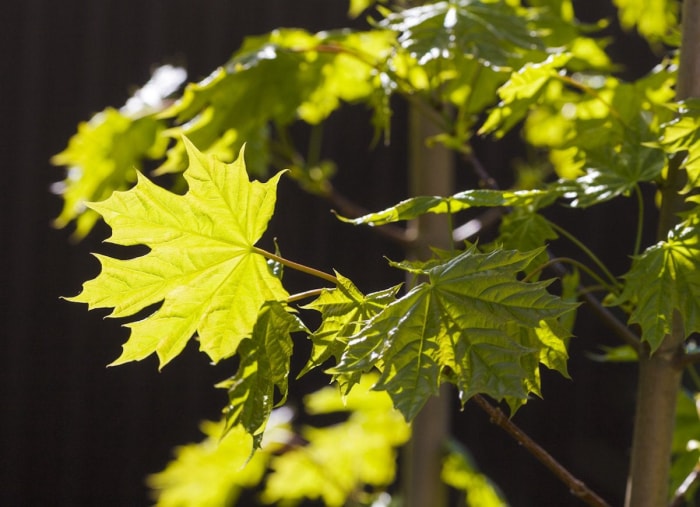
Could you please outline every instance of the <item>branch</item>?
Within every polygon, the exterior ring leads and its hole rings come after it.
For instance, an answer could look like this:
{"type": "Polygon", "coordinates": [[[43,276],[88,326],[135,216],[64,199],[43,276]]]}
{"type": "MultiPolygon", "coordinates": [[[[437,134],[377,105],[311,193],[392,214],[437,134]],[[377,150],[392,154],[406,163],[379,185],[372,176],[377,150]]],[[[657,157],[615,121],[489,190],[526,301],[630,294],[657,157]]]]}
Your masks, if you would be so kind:
{"type": "Polygon", "coordinates": [[[571,494],[579,498],[588,505],[594,507],[610,507],[607,503],[581,481],[574,476],[561,464],[510,420],[499,408],[495,407],[479,394],[472,398],[490,417],[491,422],[499,426],[528,451],[570,489],[571,494]]]}

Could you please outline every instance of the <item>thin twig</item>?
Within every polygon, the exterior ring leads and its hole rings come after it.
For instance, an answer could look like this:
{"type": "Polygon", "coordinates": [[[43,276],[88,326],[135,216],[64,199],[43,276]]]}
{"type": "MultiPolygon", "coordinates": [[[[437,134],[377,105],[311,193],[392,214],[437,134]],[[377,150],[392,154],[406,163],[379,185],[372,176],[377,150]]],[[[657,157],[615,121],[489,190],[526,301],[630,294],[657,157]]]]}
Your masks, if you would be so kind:
{"type": "Polygon", "coordinates": [[[686,504],[686,500],[685,496],[686,494],[692,486],[700,481],[700,467],[696,466],[686,478],[674,493],[674,495],[669,507],[681,507],[686,504]]]}
{"type": "Polygon", "coordinates": [[[594,507],[609,507],[609,504],[600,497],[580,480],[573,475],[544,449],[527,435],[498,408],[494,406],[481,396],[477,395],[472,398],[477,404],[481,408],[489,415],[492,422],[500,427],[506,432],[529,452],[569,488],[571,494],[579,498],[588,505],[594,507]]]}

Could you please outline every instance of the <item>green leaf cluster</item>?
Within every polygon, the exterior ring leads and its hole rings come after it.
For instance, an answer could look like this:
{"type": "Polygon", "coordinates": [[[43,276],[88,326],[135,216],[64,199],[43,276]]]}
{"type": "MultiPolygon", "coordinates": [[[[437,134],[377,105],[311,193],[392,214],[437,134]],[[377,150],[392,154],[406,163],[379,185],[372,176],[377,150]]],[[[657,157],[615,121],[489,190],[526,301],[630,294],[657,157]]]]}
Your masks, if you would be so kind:
{"type": "MultiPolygon", "coordinates": [[[[671,53],[646,75],[629,82],[616,76],[603,39],[592,36],[598,27],[577,23],[571,0],[450,0],[386,7],[388,2],[352,1],[352,16],[374,7],[369,29],[311,33],[294,28],[248,38],[232,58],[202,82],[189,84],[173,105],[134,113],[107,109],[82,126],[53,163],[73,168],[59,188],[65,201],[58,225],[77,220],[77,235],[84,236],[100,215],[112,229],[111,244],[149,249],[127,260],[98,254],[102,272],[69,300],[111,310],[110,316],[127,319],[130,336],[114,365],[158,355],[161,368],[176,357],[192,338],[213,362],[232,366],[233,374],[219,384],[229,395],[222,424],[205,428],[207,443],[181,452],[177,464],[152,479],[167,506],[196,497],[204,477],[183,478],[195,467],[226,469],[203,500],[224,503],[271,470],[262,500],[290,505],[310,497],[328,505],[369,504],[393,480],[395,449],[409,437],[405,421],[411,421],[445,382],[454,385],[462,404],[478,393],[506,403],[514,413],[533,395],[542,396],[541,365],[567,376],[568,347],[579,298],[604,302],[627,321],[624,347],[607,348],[602,360],[632,360],[660,348],[677,314],[687,339],[700,330],[700,264],[697,187],[700,180],[700,105],[694,100],[675,102],[676,55],[671,53]],[[323,123],[341,106],[359,104],[371,110],[375,132],[391,142],[392,110],[398,98],[424,112],[440,133],[427,142],[445,144],[472,166],[485,188],[467,188],[442,196],[414,195],[380,211],[339,218],[352,225],[394,226],[407,244],[413,239],[399,225],[433,213],[480,223],[482,210],[500,217],[487,239],[435,251],[433,258],[389,263],[415,282],[365,294],[350,278],[285,259],[275,241],[274,254],[260,246],[274,211],[278,181],[285,173],[309,192],[332,200],[337,194],[330,181],[337,165],[320,157],[323,123]],[[556,206],[584,209],[631,195],[623,202],[638,219],[628,267],[614,275],[596,253],[556,222],[556,206]],[[294,344],[297,336],[310,339],[311,353],[300,375],[322,369],[336,385],[305,400],[308,413],[350,411],[344,424],[299,431],[303,443],[265,449],[277,408],[287,402],[294,344]],[[667,191],[669,172],[677,168],[688,177],[678,196],[683,211],[667,236],[648,246],[644,229],[650,206],[643,193],[667,191]],[[518,132],[528,147],[509,188],[498,188],[475,154],[473,139],[507,143],[518,132]],[[149,157],[163,162],[155,173],[180,172],[186,188],[165,189],[142,172],[149,157]],[[306,292],[289,294],[284,276],[291,268],[317,281],[306,292]],[[312,130],[306,151],[294,143],[288,129],[300,122],[312,130]],[[553,252],[564,240],[579,253],[575,258],[557,258],[553,252]]],[[[668,1],[617,1],[622,22],[654,42],[671,43],[679,3],[668,1]]],[[[499,506],[500,499],[461,453],[452,453],[445,463],[444,481],[466,491],[468,502],[499,506]]],[[[685,460],[677,470],[685,470],[698,455],[679,452],[685,460]]]]}

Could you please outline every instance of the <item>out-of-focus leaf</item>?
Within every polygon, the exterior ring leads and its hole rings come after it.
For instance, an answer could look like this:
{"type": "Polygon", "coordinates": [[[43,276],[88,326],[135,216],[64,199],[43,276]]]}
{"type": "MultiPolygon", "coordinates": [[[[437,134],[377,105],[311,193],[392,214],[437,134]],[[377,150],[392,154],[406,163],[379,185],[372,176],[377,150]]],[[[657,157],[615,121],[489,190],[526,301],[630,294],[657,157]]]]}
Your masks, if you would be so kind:
{"type": "Polygon", "coordinates": [[[376,379],[376,375],[370,375],[355,386],[349,394],[341,399],[338,389],[334,387],[325,388],[307,397],[304,401],[308,411],[313,414],[325,414],[333,412],[350,412],[346,421],[328,427],[318,428],[305,427],[303,434],[308,443],[273,458],[270,464],[271,471],[262,496],[264,502],[279,505],[295,504],[304,499],[319,500],[329,507],[347,505],[348,500],[375,488],[387,487],[396,477],[396,448],[406,442],[410,436],[410,428],[399,412],[395,411],[385,393],[369,390],[376,379]]]}
{"type": "Polygon", "coordinates": [[[571,58],[571,54],[563,53],[548,57],[545,61],[538,63],[531,63],[527,64],[511,77],[498,91],[500,102],[490,113],[479,131],[480,134],[495,133],[499,138],[510,130],[525,117],[531,106],[537,102],[551,80],[556,79],[558,72],[571,58]]]}
{"type": "MultiPolygon", "coordinates": [[[[371,97],[385,93],[378,84],[379,69],[384,65],[391,52],[395,35],[389,31],[353,32],[342,31],[313,34],[297,29],[274,30],[268,35],[248,38],[229,62],[200,83],[189,85],[180,101],[161,116],[176,119],[179,126],[170,130],[177,141],[183,133],[203,152],[213,154],[223,161],[230,161],[245,140],[251,174],[264,174],[269,160],[269,125],[286,125],[299,118],[314,125],[326,118],[344,102],[366,101],[379,107],[384,102],[371,97]]],[[[179,171],[184,168],[184,144],[176,142],[160,172],[179,171]]]]}
{"type": "Polygon", "coordinates": [[[649,40],[655,42],[665,39],[671,31],[678,28],[678,13],[679,2],[672,0],[613,0],[618,9],[621,25],[626,29],[637,28],[638,32],[649,40]]]}
{"type": "Polygon", "coordinates": [[[160,135],[165,127],[163,122],[156,119],[155,115],[167,106],[167,97],[177,90],[187,76],[184,69],[167,65],[155,69],[150,80],[133,94],[119,111],[109,107],[86,122],[81,123],[65,149],[50,160],[54,164],[68,167],[67,179],[53,185],[52,189],[64,198],[63,210],[54,222],[56,226],[63,227],[72,221],[76,222],[75,238],[81,239],[89,232],[99,216],[87,207],[85,203],[105,200],[113,191],[126,189],[135,182],[137,170],[141,170],[146,159],[160,159],[165,154],[167,139],[160,135]]]}
{"type": "MultiPolygon", "coordinates": [[[[299,375],[301,375],[322,364],[332,357],[338,362],[347,344],[348,338],[354,334],[372,317],[394,300],[399,287],[394,287],[375,293],[366,296],[360,292],[350,280],[337,273],[338,284],[336,288],[324,289],[319,297],[303,308],[316,310],[321,313],[322,319],[320,327],[310,336],[314,346],[308,363],[299,375]]],[[[335,380],[339,381],[342,387],[348,383],[340,376],[336,376],[335,380]]]]}
{"type": "Polygon", "coordinates": [[[208,438],[197,444],[192,444],[176,448],[175,457],[162,472],[148,476],[148,483],[155,494],[157,507],[218,507],[235,503],[243,488],[253,486],[262,479],[269,456],[259,452],[252,456],[252,437],[241,427],[237,427],[223,435],[223,424],[207,422],[202,425],[202,430],[208,438]]]}
{"type": "Polygon", "coordinates": [[[136,119],[129,117],[114,109],[109,108],[92,117],[91,121],[81,123],[76,134],[72,136],[66,149],[51,158],[51,163],[68,167],[67,178],[63,181],[53,185],[52,189],[64,198],[64,207],[54,222],[56,226],[63,227],[76,220],[75,237],[82,238],[89,232],[98,218],[98,214],[87,208],[86,203],[104,200],[117,190],[123,190],[133,184],[136,178],[136,171],[141,168],[145,159],[163,157],[168,141],[158,135],[164,130],[164,123],[151,116],[147,116],[136,119]]]}
{"type": "MultiPolygon", "coordinates": [[[[528,283],[517,280],[517,275],[539,254],[539,250],[528,252],[497,250],[484,254],[471,247],[457,256],[427,263],[422,272],[430,281],[418,285],[403,297],[388,305],[351,338],[339,364],[332,371],[336,373],[364,372],[376,367],[383,372],[374,389],[387,391],[398,409],[411,421],[430,396],[437,394],[440,384],[446,380],[456,384],[463,404],[476,393],[487,394],[496,399],[512,398],[523,399],[527,397],[529,386],[538,385],[537,368],[524,368],[522,359],[533,353],[539,354],[545,344],[535,342],[521,331],[540,327],[543,321],[555,318],[573,309],[575,305],[564,302],[546,291],[547,282],[528,283]]],[[[412,269],[417,270],[418,264],[413,262],[412,269]]]]}
{"type": "Polygon", "coordinates": [[[276,188],[281,172],[265,183],[249,182],[242,154],[235,163],[228,165],[203,155],[187,140],[189,166],[184,176],[190,188],[185,195],[176,195],[155,185],[140,175],[136,186],[127,192],[114,192],[105,202],[90,204],[113,229],[109,242],[121,245],[146,245],[150,250],[147,254],[126,261],[98,255],[103,270],[95,279],[85,283],[82,293],[68,300],[88,303],[90,308],[113,308],[112,317],[130,316],[153,304],[162,302],[160,308],[148,317],[129,324],[131,335],[115,364],[142,359],[155,352],[160,360],[161,367],[178,355],[192,336],[197,333],[201,348],[214,362],[233,355],[242,339],[250,336],[260,308],[265,301],[284,301],[288,296],[279,279],[270,273],[264,257],[253,251],[254,245],[266,229],[276,201],[276,188]]]}
{"type": "Polygon", "coordinates": [[[465,493],[465,506],[492,507],[504,507],[508,505],[500,491],[487,476],[479,472],[472,462],[472,458],[463,447],[455,442],[450,442],[449,451],[442,464],[441,477],[446,484],[465,493]]]}

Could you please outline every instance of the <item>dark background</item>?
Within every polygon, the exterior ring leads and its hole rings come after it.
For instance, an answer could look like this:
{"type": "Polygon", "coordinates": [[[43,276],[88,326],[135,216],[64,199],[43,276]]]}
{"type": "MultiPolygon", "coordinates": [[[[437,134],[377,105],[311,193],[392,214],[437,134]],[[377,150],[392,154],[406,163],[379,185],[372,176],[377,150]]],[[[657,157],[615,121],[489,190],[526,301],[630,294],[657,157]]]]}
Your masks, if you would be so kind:
{"type": "MultiPolygon", "coordinates": [[[[70,244],[70,230],[52,230],[50,223],[60,210],[61,200],[49,192],[50,184],[63,178],[63,171],[48,164],[50,156],[62,150],[77,124],[107,106],[121,106],[133,88],[147,81],[153,64],[172,62],[185,64],[191,80],[201,79],[226,60],[246,35],[263,33],[279,26],[298,26],[314,31],[348,25],[345,0],[257,0],[253,2],[226,0],[30,0],[4,5],[0,20],[1,64],[0,77],[2,200],[0,307],[5,318],[0,333],[0,505],[149,505],[144,476],[163,469],[173,446],[199,439],[198,421],[217,418],[225,398],[211,386],[232,373],[230,364],[212,368],[194,345],[159,373],[154,359],[113,368],[104,367],[117,357],[128,333],[102,314],[59,299],[78,292],[83,281],[95,276],[100,268],[89,252],[99,250],[108,230],[100,226],[82,243],[70,244]]],[[[514,418],[571,470],[616,505],[623,498],[634,389],[634,367],[595,363],[584,356],[599,343],[616,343],[582,311],[570,369],[575,383],[544,372],[544,402],[535,400],[514,418]]],[[[401,250],[368,231],[340,224],[329,213],[329,205],[304,195],[289,181],[282,181],[277,213],[269,234],[277,236],[286,256],[325,270],[339,269],[367,292],[401,281],[401,274],[387,268],[381,254],[400,260],[401,250]]],[[[405,196],[405,116],[400,107],[395,118],[393,147],[368,151],[371,139],[365,110],[352,109],[334,118],[325,139],[325,153],[340,163],[337,187],[369,209],[380,209],[405,196]]],[[[464,411],[455,410],[454,427],[461,441],[470,448],[480,466],[502,486],[513,506],[579,505],[534,459],[489,423],[487,417],[468,405],[464,411]]],[[[606,205],[584,219],[576,213],[562,212],[560,218],[621,274],[628,265],[624,253],[631,243],[634,208],[606,205]]],[[[633,37],[611,49],[631,77],[648,70],[654,58],[633,37]]],[[[579,16],[591,20],[611,12],[607,2],[578,2],[579,16]]],[[[489,167],[507,167],[509,152],[484,146],[481,155],[489,167]]],[[[311,378],[294,389],[297,396],[318,381],[311,378]]]]}

